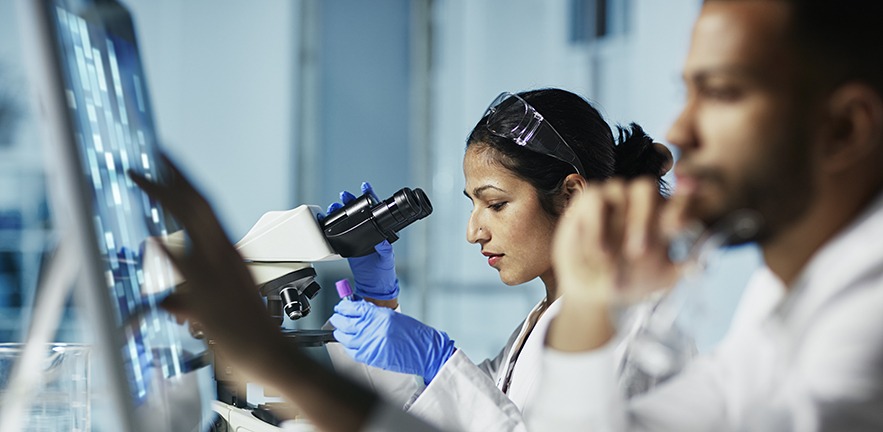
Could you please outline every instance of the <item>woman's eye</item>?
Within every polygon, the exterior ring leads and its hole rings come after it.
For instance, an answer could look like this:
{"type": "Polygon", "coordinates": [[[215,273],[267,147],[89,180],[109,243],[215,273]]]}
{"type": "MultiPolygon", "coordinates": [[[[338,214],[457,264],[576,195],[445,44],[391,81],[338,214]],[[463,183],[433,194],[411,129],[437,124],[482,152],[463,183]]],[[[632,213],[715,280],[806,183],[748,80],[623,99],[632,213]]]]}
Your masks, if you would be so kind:
{"type": "Polygon", "coordinates": [[[493,209],[491,210],[497,211],[501,210],[507,203],[508,202],[498,202],[500,203],[496,203],[488,205],[488,208],[493,209]]]}

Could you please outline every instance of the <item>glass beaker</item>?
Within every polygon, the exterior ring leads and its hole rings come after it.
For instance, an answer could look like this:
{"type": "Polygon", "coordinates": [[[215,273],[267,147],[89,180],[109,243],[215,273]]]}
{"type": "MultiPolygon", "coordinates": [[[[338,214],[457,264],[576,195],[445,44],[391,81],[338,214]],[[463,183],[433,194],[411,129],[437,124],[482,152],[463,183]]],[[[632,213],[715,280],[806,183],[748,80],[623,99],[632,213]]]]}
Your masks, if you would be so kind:
{"type": "MultiPolygon", "coordinates": [[[[59,431],[86,432],[91,430],[91,398],[90,347],[84,344],[62,343],[47,343],[43,349],[39,381],[33,389],[33,397],[30,405],[25,412],[22,431],[33,432],[55,432],[59,431]]],[[[14,368],[24,351],[25,343],[0,343],[0,400],[3,400],[6,393],[13,390],[8,388],[14,368]]]]}

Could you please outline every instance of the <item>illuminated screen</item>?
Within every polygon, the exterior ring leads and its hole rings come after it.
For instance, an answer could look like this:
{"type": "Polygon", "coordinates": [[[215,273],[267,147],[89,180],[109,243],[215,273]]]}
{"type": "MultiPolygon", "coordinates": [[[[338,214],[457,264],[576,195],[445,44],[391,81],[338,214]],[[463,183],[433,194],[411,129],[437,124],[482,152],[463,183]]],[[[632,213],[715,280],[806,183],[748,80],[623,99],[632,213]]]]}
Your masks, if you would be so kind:
{"type": "Polygon", "coordinates": [[[156,136],[142,68],[133,35],[116,35],[97,18],[77,15],[68,3],[77,3],[82,10],[96,11],[81,6],[90,3],[57,1],[53,11],[67,103],[73,123],[82,173],[92,188],[94,199],[93,219],[108,289],[114,299],[117,324],[125,330],[126,340],[123,348],[127,374],[136,405],[149,397],[151,382],[185,373],[186,353],[182,346],[181,327],[157,307],[158,296],[149,294],[144,288],[147,280],[172,281],[171,270],[166,264],[163,271],[146,274],[144,263],[145,240],[149,237],[166,236],[170,228],[164,219],[162,209],[148,199],[125,174],[131,169],[153,179],[158,177],[156,136]]]}

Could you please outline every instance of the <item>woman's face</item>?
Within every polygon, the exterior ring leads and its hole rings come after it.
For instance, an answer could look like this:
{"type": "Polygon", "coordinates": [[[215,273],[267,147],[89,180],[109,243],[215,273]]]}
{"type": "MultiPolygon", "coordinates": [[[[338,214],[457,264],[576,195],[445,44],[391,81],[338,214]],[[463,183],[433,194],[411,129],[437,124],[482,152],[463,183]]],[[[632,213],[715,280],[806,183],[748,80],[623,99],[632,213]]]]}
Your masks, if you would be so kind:
{"type": "Polygon", "coordinates": [[[536,190],[530,183],[518,177],[495,160],[496,153],[479,144],[469,146],[464,157],[465,193],[473,205],[467,228],[467,241],[479,244],[488,264],[498,270],[501,280],[508,285],[515,285],[527,282],[539,276],[546,281],[551,277],[551,243],[556,220],[541,207],[536,190]]]}

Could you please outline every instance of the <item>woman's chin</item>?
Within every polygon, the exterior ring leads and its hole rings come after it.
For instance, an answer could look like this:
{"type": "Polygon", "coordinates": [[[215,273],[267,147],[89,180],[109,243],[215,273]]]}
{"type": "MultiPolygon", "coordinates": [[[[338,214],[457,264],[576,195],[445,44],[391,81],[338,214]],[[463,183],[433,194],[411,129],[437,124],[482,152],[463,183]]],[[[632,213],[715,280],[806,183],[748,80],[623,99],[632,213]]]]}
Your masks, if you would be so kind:
{"type": "Polygon", "coordinates": [[[508,286],[515,286],[520,285],[527,282],[524,278],[519,275],[512,275],[502,271],[499,274],[501,282],[508,286]]]}

